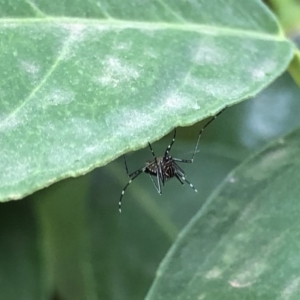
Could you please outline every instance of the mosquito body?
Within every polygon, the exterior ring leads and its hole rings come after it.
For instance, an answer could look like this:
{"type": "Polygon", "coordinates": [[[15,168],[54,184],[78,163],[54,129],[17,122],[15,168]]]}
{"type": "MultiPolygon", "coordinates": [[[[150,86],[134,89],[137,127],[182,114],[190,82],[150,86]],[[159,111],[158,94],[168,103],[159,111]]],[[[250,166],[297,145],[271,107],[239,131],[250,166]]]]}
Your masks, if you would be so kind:
{"type": "Polygon", "coordinates": [[[153,157],[152,161],[146,163],[145,166],[132,173],[129,173],[125,156],[123,156],[126,170],[129,180],[128,182],[122,191],[119,201],[119,210],[121,213],[121,206],[122,200],[126,190],[131,183],[135,179],[142,173],[149,174],[152,181],[157,191],[161,196],[162,192],[162,188],[168,180],[175,177],[182,185],[186,182],[197,193],[197,189],[186,178],[185,172],[183,170],[177,163],[193,163],[198,147],[199,142],[202,134],[206,127],[222,113],[224,109],[217,114],[208,121],[200,131],[198,137],[195,148],[192,154],[192,158],[188,159],[174,158],[169,154],[173,145],[175,141],[176,135],[176,129],[174,130],[174,134],[171,143],[167,147],[163,156],[157,158],[152,147],[150,143],[148,143],[150,149],[153,157]]]}
{"type": "Polygon", "coordinates": [[[144,172],[151,175],[156,177],[157,176],[160,171],[162,175],[162,179],[161,177],[163,183],[169,179],[175,176],[176,172],[176,167],[178,167],[179,166],[175,165],[171,156],[167,156],[165,157],[158,157],[157,160],[157,164],[154,159],[154,161],[146,163],[146,168],[144,172]]]}

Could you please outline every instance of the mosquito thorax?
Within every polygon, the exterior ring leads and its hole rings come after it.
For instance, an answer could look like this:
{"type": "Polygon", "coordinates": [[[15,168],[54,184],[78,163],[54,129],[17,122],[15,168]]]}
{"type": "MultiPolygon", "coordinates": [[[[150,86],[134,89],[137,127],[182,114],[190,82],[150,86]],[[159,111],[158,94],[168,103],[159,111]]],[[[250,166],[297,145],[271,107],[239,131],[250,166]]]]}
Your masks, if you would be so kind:
{"type": "Polygon", "coordinates": [[[163,156],[164,161],[167,162],[172,160],[172,156],[168,155],[167,154],[164,158],[163,156]]]}

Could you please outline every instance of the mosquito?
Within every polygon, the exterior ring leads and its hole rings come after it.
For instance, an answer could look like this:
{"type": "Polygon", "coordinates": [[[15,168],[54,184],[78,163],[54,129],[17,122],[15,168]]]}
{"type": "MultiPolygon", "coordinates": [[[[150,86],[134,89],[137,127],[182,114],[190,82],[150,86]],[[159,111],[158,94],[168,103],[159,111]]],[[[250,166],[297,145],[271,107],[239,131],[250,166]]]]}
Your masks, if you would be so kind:
{"type": "Polygon", "coordinates": [[[225,108],[211,118],[202,128],[199,133],[195,148],[192,154],[191,159],[187,159],[175,158],[169,154],[175,141],[176,135],[176,129],[174,129],[173,137],[171,143],[167,147],[163,156],[157,157],[150,143],[148,145],[152,154],[153,158],[152,162],[146,162],[145,166],[131,173],[128,172],[128,168],[126,160],[125,155],[123,156],[126,170],[126,172],[129,178],[128,182],[122,190],[118,205],[119,205],[119,211],[121,214],[121,206],[123,197],[127,188],[140,174],[144,173],[149,174],[150,178],[154,185],[157,191],[161,196],[162,192],[162,188],[168,180],[175,177],[182,185],[186,183],[196,192],[198,191],[191,182],[186,179],[186,175],[182,168],[177,163],[193,163],[198,147],[199,142],[202,134],[206,127],[216,119],[225,109],[225,108]]]}

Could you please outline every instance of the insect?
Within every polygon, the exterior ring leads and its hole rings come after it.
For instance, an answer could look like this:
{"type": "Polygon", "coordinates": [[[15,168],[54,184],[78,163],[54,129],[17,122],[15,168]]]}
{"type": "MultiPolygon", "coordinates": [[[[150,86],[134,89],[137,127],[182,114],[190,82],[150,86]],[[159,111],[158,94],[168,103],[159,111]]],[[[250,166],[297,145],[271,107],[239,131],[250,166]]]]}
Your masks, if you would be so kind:
{"type": "Polygon", "coordinates": [[[168,180],[175,177],[182,185],[186,182],[196,193],[197,191],[193,184],[186,179],[186,175],[182,168],[177,163],[193,163],[198,147],[199,142],[202,134],[206,127],[218,117],[225,109],[224,108],[207,122],[202,128],[199,133],[195,148],[192,155],[192,159],[187,159],[175,158],[170,155],[170,152],[175,141],[176,135],[176,129],[174,130],[174,134],[171,143],[167,147],[163,156],[157,157],[150,143],[148,145],[152,154],[153,158],[152,162],[147,162],[143,167],[131,173],[128,172],[128,168],[126,160],[125,155],[123,156],[126,170],[129,180],[125,187],[123,189],[119,201],[119,211],[121,214],[121,208],[122,200],[126,190],[131,183],[142,173],[149,174],[152,181],[157,191],[161,196],[162,192],[162,188],[168,180]],[[154,176],[157,179],[155,184],[154,176]]]}

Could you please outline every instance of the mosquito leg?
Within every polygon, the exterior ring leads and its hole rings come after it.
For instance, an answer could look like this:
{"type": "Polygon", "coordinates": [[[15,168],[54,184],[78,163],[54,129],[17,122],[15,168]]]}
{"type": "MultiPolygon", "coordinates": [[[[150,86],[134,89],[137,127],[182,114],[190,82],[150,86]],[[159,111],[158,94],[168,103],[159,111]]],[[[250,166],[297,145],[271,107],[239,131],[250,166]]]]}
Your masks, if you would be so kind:
{"type": "Polygon", "coordinates": [[[121,194],[118,205],[119,207],[119,211],[121,214],[121,208],[122,200],[126,190],[130,184],[131,184],[133,180],[137,178],[141,173],[145,171],[145,168],[144,167],[139,170],[138,170],[132,174],[132,176],[129,180],[125,187],[123,189],[121,193],[121,194]]]}
{"type": "Polygon", "coordinates": [[[215,120],[226,108],[225,108],[222,110],[209,120],[202,128],[199,133],[196,145],[192,155],[192,158],[190,159],[185,159],[173,158],[174,161],[182,163],[193,163],[195,156],[195,155],[197,152],[199,142],[203,132],[209,124],[215,120]]]}
{"type": "Polygon", "coordinates": [[[184,171],[176,164],[175,165],[175,171],[176,169],[175,174],[176,178],[181,182],[185,182],[188,183],[191,188],[196,192],[198,192],[197,190],[192,183],[191,183],[186,179],[184,171]]]}
{"type": "Polygon", "coordinates": [[[185,177],[185,173],[181,167],[177,164],[174,162],[175,169],[177,174],[179,174],[180,177],[185,177]]]}
{"type": "Polygon", "coordinates": [[[157,172],[157,185],[155,182],[153,178],[151,177],[154,176],[149,174],[150,178],[158,193],[161,195],[162,193],[161,185],[160,180],[157,172]]]}
{"type": "Polygon", "coordinates": [[[174,161],[182,163],[193,163],[193,160],[191,159],[184,159],[172,158],[174,161]]]}
{"type": "Polygon", "coordinates": [[[157,158],[152,147],[150,143],[148,143],[149,147],[154,158],[154,160],[156,165],[157,173],[157,177],[158,177],[157,179],[160,192],[161,195],[161,182],[162,182],[164,186],[164,178],[162,170],[160,165],[157,160],[157,158]]]}
{"type": "Polygon", "coordinates": [[[148,145],[153,156],[157,167],[158,169],[158,165],[157,158],[152,147],[150,143],[148,143],[148,145]]]}
{"type": "Polygon", "coordinates": [[[124,162],[126,170],[126,172],[128,176],[129,178],[130,176],[130,175],[128,171],[128,168],[126,158],[124,154],[123,156],[124,162]]]}
{"type": "Polygon", "coordinates": [[[123,156],[126,170],[126,172],[129,178],[135,177],[134,176],[138,173],[139,173],[141,169],[144,169],[144,167],[138,170],[131,173],[129,173],[127,163],[127,162],[124,154],[123,156]]]}
{"type": "Polygon", "coordinates": [[[178,174],[175,174],[175,176],[182,185],[184,184],[184,182],[178,174]]]}
{"type": "Polygon", "coordinates": [[[187,183],[188,183],[191,188],[196,192],[199,192],[197,190],[192,183],[189,182],[185,177],[186,176],[182,176],[181,179],[187,183]]]}
{"type": "Polygon", "coordinates": [[[164,156],[170,155],[169,154],[169,153],[175,141],[176,135],[176,129],[174,129],[174,133],[171,143],[167,146],[164,156]]]}
{"type": "MultiPolygon", "coordinates": [[[[199,142],[203,132],[210,124],[211,123],[227,108],[225,108],[223,109],[210,119],[202,128],[199,133],[197,141],[192,157],[190,161],[191,161],[191,163],[193,162],[195,155],[197,151],[199,142]]],[[[187,160],[186,162],[188,162],[187,160]]]]}

